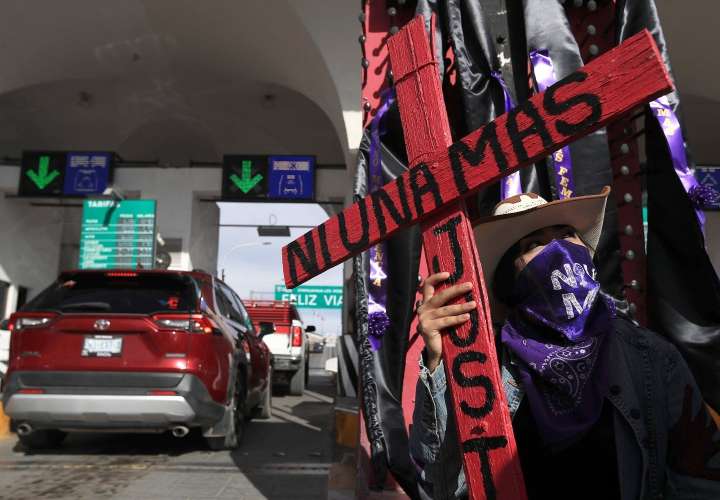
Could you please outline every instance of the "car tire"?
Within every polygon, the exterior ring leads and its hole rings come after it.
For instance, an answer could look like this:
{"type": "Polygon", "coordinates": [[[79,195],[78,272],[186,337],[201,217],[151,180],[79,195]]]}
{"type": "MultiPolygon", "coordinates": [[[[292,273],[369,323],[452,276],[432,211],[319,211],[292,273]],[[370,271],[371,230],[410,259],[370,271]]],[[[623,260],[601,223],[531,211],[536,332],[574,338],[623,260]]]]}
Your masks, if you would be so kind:
{"type": "Polygon", "coordinates": [[[305,369],[302,367],[292,375],[289,385],[289,394],[296,396],[302,396],[305,388],[305,382],[306,378],[305,369]]]}
{"type": "Polygon", "coordinates": [[[305,387],[309,387],[309,366],[310,362],[309,361],[309,353],[306,353],[304,369],[305,373],[305,387]]]}
{"type": "Polygon", "coordinates": [[[245,387],[242,379],[238,378],[233,393],[230,410],[231,414],[230,419],[229,428],[224,436],[214,436],[205,438],[210,449],[217,451],[222,450],[229,450],[237,448],[240,444],[244,435],[246,419],[245,411],[246,397],[245,387]]]}
{"type": "Polygon", "coordinates": [[[28,449],[51,449],[59,447],[67,436],[67,433],[56,429],[43,429],[41,430],[34,430],[29,434],[22,436],[19,435],[18,437],[23,446],[28,449]]]}

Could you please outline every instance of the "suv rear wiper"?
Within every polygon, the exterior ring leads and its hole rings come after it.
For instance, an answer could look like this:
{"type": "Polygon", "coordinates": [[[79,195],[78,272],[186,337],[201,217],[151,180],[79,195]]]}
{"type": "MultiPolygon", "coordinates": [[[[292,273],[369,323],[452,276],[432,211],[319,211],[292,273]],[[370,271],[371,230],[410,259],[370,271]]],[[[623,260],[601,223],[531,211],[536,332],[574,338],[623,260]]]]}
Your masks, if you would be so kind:
{"type": "Polygon", "coordinates": [[[95,311],[111,311],[111,305],[105,302],[78,302],[80,303],[75,303],[63,305],[58,308],[62,311],[75,310],[79,309],[95,311]]]}

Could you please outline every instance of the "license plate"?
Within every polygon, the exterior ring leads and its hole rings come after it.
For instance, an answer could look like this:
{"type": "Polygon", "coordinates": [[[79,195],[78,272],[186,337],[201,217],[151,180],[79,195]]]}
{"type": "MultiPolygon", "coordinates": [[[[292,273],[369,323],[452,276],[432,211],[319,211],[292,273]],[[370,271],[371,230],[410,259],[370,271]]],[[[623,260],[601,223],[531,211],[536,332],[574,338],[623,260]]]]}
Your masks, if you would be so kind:
{"type": "Polygon", "coordinates": [[[81,355],[87,357],[107,357],[120,356],[122,349],[122,337],[105,336],[101,336],[86,336],[84,339],[83,347],[81,355]]]}

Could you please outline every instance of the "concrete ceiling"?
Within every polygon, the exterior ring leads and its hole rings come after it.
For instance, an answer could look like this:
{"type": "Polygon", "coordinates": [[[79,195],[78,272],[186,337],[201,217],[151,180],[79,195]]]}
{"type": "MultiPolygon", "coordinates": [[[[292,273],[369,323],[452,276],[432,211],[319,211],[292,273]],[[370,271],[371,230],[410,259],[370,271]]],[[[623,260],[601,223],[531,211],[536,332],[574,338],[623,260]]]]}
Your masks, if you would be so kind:
{"type": "Polygon", "coordinates": [[[130,159],[160,159],[164,164],[194,161],[218,161],[223,153],[313,153],[321,163],[345,163],[347,146],[342,109],[333,80],[317,46],[293,8],[284,0],[254,1],[133,0],[102,2],[93,0],[41,1],[2,0],[0,24],[0,156],[17,156],[22,149],[54,148],[111,149],[130,159]]]}
{"type": "MultiPolygon", "coordinates": [[[[210,160],[216,161],[226,152],[317,153],[320,162],[352,164],[360,126],[359,93],[358,1],[354,0],[135,0],[112,1],[82,0],[0,0],[0,156],[17,157],[22,149],[43,148],[111,149],[130,159],[157,159],[169,163],[210,160]]],[[[716,50],[720,43],[720,33],[714,26],[720,10],[717,0],[656,0],[663,24],[689,131],[689,142],[697,163],[720,165],[720,155],[716,151],[716,123],[720,115],[720,78],[716,50]]]]}

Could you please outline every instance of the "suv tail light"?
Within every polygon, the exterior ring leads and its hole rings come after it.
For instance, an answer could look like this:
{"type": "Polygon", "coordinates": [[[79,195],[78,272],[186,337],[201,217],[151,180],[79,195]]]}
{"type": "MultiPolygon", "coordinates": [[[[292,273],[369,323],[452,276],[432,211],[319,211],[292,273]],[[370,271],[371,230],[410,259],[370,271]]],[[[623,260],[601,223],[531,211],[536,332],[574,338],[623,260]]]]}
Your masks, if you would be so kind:
{"type": "Polygon", "coordinates": [[[294,347],[300,347],[302,344],[302,340],[303,332],[302,327],[298,326],[294,326],[291,328],[292,338],[291,345],[294,347]]]}
{"type": "Polygon", "coordinates": [[[19,331],[28,328],[36,328],[45,326],[49,323],[54,319],[56,315],[49,315],[43,315],[23,316],[19,317],[11,324],[10,329],[12,331],[19,331]]]}
{"type": "Polygon", "coordinates": [[[25,388],[17,391],[18,394],[28,394],[33,395],[44,394],[45,390],[44,389],[36,388],[25,388]]]}
{"type": "Polygon", "coordinates": [[[155,389],[148,391],[147,395],[154,396],[176,396],[177,392],[173,390],[164,390],[155,389]]]}
{"type": "Polygon", "coordinates": [[[162,329],[177,330],[182,330],[194,333],[208,334],[213,332],[213,325],[210,319],[200,315],[194,315],[189,317],[185,316],[171,315],[157,315],[153,317],[154,322],[162,329]]]}

